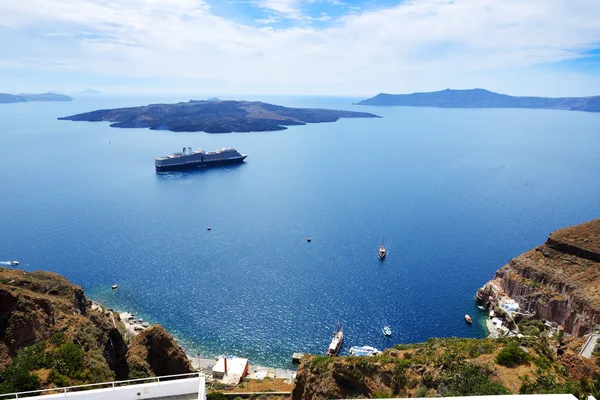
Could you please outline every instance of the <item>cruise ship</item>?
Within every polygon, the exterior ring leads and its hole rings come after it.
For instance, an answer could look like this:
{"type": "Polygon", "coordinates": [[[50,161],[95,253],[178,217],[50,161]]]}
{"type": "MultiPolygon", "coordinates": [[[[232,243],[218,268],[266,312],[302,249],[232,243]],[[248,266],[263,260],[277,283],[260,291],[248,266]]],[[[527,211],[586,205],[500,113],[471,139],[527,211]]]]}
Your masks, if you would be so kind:
{"type": "Polygon", "coordinates": [[[236,149],[230,148],[223,148],[213,152],[206,152],[202,149],[192,150],[191,147],[183,148],[182,153],[174,153],[170,156],[160,157],[155,159],[155,167],[157,172],[179,170],[203,167],[216,166],[239,163],[243,162],[247,155],[239,153],[236,149]]]}

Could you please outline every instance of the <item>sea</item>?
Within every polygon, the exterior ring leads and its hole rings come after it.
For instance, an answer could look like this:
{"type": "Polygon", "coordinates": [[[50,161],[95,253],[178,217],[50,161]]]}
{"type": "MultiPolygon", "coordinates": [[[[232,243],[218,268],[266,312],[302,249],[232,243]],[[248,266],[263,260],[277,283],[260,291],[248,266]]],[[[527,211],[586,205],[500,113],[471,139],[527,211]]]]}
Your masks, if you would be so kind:
{"type": "Polygon", "coordinates": [[[290,369],[293,351],[324,355],[337,322],[343,326],[345,339],[341,354],[347,354],[351,346],[371,345],[381,349],[436,337],[485,337],[485,314],[476,308],[475,292],[512,258],[544,242],[551,231],[600,217],[600,114],[551,110],[505,109],[459,109],[355,106],[359,98],[271,96],[228,96],[224,98],[258,100],[294,107],[317,107],[372,112],[384,118],[342,119],[334,123],[309,124],[275,132],[215,134],[110,128],[109,123],[60,121],[56,118],[93,110],[204,98],[193,94],[189,96],[119,97],[87,97],[64,103],[21,103],[0,105],[0,260],[20,260],[20,269],[55,271],[84,288],[88,297],[114,309],[131,311],[148,322],[163,324],[191,355],[209,357],[224,354],[249,358],[252,364],[290,369]],[[182,172],[155,173],[153,159],[189,147],[211,150],[229,146],[249,155],[242,165],[182,172]],[[383,262],[378,259],[377,250],[384,240],[389,255],[383,262]],[[390,339],[381,334],[387,324],[394,331],[390,339]],[[475,318],[472,325],[465,323],[465,313],[475,318]]]}

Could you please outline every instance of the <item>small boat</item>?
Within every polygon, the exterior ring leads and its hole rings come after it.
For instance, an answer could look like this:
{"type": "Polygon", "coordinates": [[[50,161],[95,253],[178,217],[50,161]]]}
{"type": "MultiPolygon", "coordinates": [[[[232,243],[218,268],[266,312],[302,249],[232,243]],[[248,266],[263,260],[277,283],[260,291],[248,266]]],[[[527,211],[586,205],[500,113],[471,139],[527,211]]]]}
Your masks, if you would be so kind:
{"type": "Polygon", "coordinates": [[[112,290],[117,290],[118,288],[118,284],[115,284],[111,286],[112,290]]]}
{"type": "Polygon", "coordinates": [[[145,321],[142,325],[143,328],[148,328],[149,326],[150,325],[146,322],[145,321]]]}
{"type": "Polygon", "coordinates": [[[382,332],[385,336],[390,337],[392,334],[391,328],[388,326],[384,326],[382,330],[382,332]]]}
{"type": "Polygon", "coordinates": [[[471,324],[472,323],[472,319],[467,313],[464,317],[467,323],[471,324]]]}
{"type": "Polygon", "coordinates": [[[373,356],[381,352],[377,349],[371,346],[354,346],[350,348],[350,354],[354,356],[373,356]]]}
{"type": "Polygon", "coordinates": [[[344,338],[344,336],[343,331],[341,326],[338,322],[334,331],[332,340],[328,348],[327,353],[328,356],[336,356],[339,352],[341,348],[344,338]]]}
{"type": "Polygon", "coordinates": [[[485,307],[481,305],[479,305],[477,306],[479,310],[484,311],[485,311],[485,307]]]}
{"type": "Polygon", "coordinates": [[[384,243],[382,239],[382,244],[378,250],[378,256],[380,260],[382,260],[386,257],[387,253],[387,251],[384,245],[384,243]]]}
{"type": "Polygon", "coordinates": [[[9,261],[9,265],[11,266],[15,266],[19,265],[19,261],[15,261],[17,260],[13,261],[9,261]]]}
{"type": "Polygon", "coordinates": [[[311,242],[312,240],[309,236],[307,239],[307,242],[311,242]]]}

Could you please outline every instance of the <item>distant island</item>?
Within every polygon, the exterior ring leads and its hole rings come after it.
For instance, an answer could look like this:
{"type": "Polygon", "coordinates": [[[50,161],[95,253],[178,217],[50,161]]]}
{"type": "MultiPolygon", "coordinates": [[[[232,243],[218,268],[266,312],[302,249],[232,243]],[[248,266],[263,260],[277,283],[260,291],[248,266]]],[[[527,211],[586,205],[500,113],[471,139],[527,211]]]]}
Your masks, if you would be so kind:
{"type": "Polygon", "coordinates": [[[8,103],[31,102],[42,102],[65,101],[71,101],[74,99],[65,95],[56,93],[48,92],[49,93],[35,94],[20,94],[16,95],[5,93],[0,93],[0,103],[8,103]]]}
{"type": "Polygon", "coordinates": [[[84,121],[94,122],[101,121],[114,122],[109,126],[120,128],[149,128],[153,130],[168,130],[178,132],[185,131],[189,132],[202,131],[209,133],[249,132],[258,131],[275,131],[287,129],[286,126],[297,125],[304,125],[308,123],[334,122],[341,118],[381,118],[371,113],[323,109],[301,108],[291,108],[260,102],[238,101],[205,101],[191,100],[187,102],[182,102],[175,104],[154,104],[146,106],[126,108],[100,110],[59,118],[59,120],[84,121]]]}
{"type": "Polygon", "coordinates": [[[600,112],[600,96],[584,97],[563,97],[559,98],[543,97],[519,97],[496,93],[483,89],[458,90],[447,89],[441,91],[406,94],[391,94],[381,93],[371,98],[355,103],[359,105],[382,106],[411,106],[457,108],[516,108],[549,109],[595,112],[600,112]]]}
{"type": "Polygon", "coordinates": [[[102,94],[100,91],[88,88],[84,90],[76,93],[79,95],[98,95],[102,94]]]}

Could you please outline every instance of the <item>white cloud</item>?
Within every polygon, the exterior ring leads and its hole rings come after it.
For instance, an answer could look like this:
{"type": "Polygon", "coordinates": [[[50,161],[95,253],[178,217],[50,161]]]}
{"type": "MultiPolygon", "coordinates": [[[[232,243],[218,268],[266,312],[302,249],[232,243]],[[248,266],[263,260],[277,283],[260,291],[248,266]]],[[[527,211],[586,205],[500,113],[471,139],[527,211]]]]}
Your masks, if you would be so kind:
{"type": "MultiPolygon", "coordinates": [[[[502,83],[538,94],[551,89],[528,77],[535,73],[528,67],[574,58],[597,45],[600,34],[600,14],[595,0],[407,0],[394,7],[345,16],[331,21],[329,27],[320,29],[303,24],[283,29],[243,25],[213,14],[205,2],[198,0],[147,1],[137,0],[80,0],[73,2],[58,0],[22,0],[9,4],[0,2],[0,53],[7,62],[29,65],[33,68],[61,65],[84,73],[115,77],[182,78],[192,85],[195,80],[222,82],[233,89],[269,92],[352,94],[373,94],[380,91],[397,92],[464,86],[468,87],[483,86],[497,90],[502,83]],[[522,85],[513,84],[521,78],[522,85]]],[[[261,0],[259,5],[288,18],[302,18],[297,0],[261,0]]],[[[330,17],[325,14],[311,18],[325,20],[330,17]]],[[[600,83],[594,79],[595,91],[600,92],[600,83]]],[[[269,17],[258,23],[269,24],[269,17]]]]}
{"type": "Polygon", "coordinates": [[[252,3],[261,8],[269,10],[278,14],[286,18],[297,19],[302,19],[303,16],[300,10],[300,0],[253,0],[252,3]]]}

